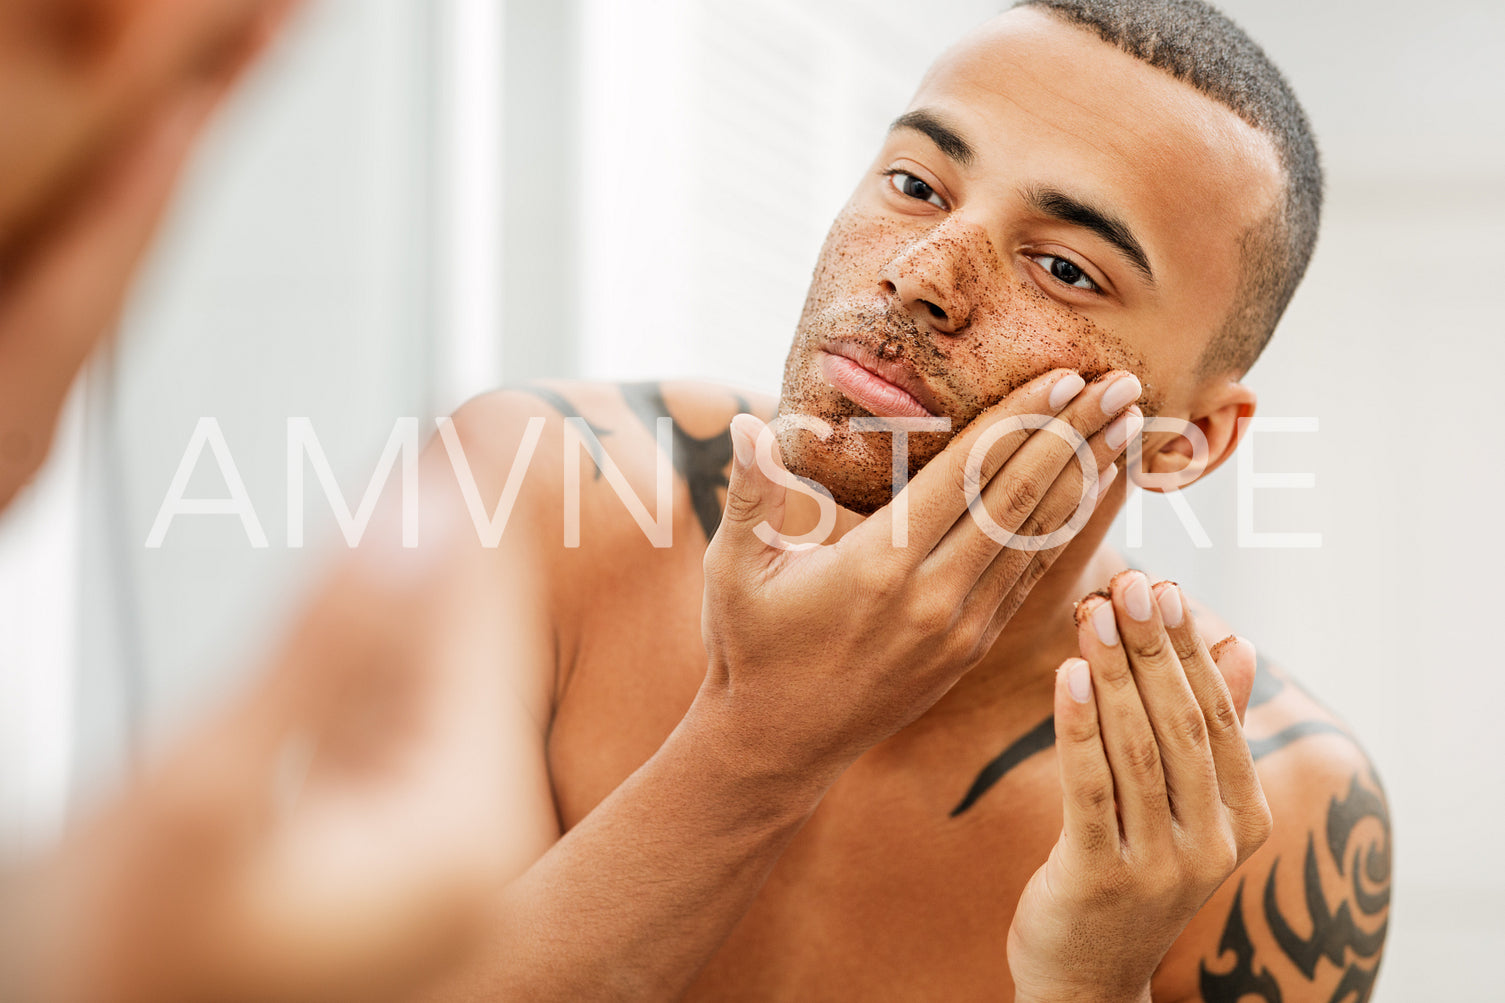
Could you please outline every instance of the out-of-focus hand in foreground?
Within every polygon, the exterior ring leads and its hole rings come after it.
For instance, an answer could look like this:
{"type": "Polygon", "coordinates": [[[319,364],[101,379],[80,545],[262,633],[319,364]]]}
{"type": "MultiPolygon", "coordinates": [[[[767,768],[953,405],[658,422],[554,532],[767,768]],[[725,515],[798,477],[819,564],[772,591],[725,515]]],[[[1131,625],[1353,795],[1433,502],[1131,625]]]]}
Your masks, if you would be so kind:
{"type": "Polygon", "coordinates": [[[134,1003],[405,999],[474,945],[488,898],[517,864],[507,841],[506,807],[519,801],[505,765],[532,726],[495,669],[504,655],[488,626],[508,596],[466,523],[446,518],[445,502],[426,496],[420,548],[402,549],[394,524],[377,531],[331,575],[281,651],[240,700],[193,732],[112,807],[77,830],[50,862],[11,881],[0,937],[13,955],[0,963],[20,985],[0,986],[5,1000],[134,1003]]]}
{"type": "MultiPolygon", "coordinates": [[[[379,1000],[404,998],[467,946],[484,896],[511,864],[502,810],[510,795],[504,763],[531,723],[494,673],[495,653],[485,647],[504,584],[489,577],[473,536],[443,532],[445,500],[428,497],[419,549],[402,549],[391,524],[332,574],[279,653],[238,701],[187,737],[109,807],[71,832],[49,859],[0,877],[0,1000],[95,1001],[379,1000]]],[[[61,404],[89,352],[112,327],[200,127],[292,6],[291,0],[0,0],[0,413],[0,509],[7,505],[45,459],[61,404]]]]}
{"type": "Polygon", "coordinates": [[[199,131],[215,104],[263,48],[294,4],[293,0],[0,0],[0,211],[0,507],[8,503],[44,461],[63,399],[90,351],[115,322],[129,286],[199,131]]]}

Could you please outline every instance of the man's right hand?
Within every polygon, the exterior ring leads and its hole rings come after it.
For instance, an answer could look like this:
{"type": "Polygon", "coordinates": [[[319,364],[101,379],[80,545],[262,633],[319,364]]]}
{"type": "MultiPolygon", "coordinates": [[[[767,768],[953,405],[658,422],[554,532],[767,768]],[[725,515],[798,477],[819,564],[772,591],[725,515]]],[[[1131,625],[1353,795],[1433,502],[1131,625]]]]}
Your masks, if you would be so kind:
{"type": "Polygon", "coordinates": [[[701,697],[729,715],[735,729],[751,749],[793,769],[844,765],[917,718],[981,659],[1065,543],[1034,551],[1005,545],[1011,534],[1039,538],[1065,526],[1081,503],[1096,505],[1116,472],[1115,460],[1140,426],[1138,379],[1125,372],[1110,373],[1089,387],[1073,372],[1057,369],[1022,386],[970,424],[910,482],[901,496],[832,545],[790,550],[766,544],[755,529],[766,522],[777,532],[785,512],[782,472],[753,461],[758,437],[782,468],[773,433],[748,414],[731,423],[735,454],[724,519],[704,558],[706,581],[702,628],[710,665],[701,697]],[[1047,428],[997,437],[996,423],[1028,415],[1056,416],[1087,440],[1099,478],[1085,485],[1071,442],[1047,428]],[[969,510],[968,464],[974,450],[982,462],[974,491],[996,527],[990,535],[969,510]],[[908,518],[906,546],[893,545],[894,521],[908,518]]]}

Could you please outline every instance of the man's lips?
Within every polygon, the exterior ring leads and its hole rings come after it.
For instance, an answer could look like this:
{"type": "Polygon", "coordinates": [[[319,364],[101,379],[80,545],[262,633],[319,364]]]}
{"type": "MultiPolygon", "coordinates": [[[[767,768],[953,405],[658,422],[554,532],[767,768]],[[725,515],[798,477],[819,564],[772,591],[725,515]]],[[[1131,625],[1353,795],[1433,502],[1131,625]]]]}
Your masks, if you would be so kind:
{"type": "Polygon", "coordinates": [[[824,346],[819,359],[823,377],[845,396],[877,417],[936,417],[941,410],[933,394],[911,369],[901,364],[879,359],[876,354],[862,346],[849,343],[835,343],[824,346]]]}

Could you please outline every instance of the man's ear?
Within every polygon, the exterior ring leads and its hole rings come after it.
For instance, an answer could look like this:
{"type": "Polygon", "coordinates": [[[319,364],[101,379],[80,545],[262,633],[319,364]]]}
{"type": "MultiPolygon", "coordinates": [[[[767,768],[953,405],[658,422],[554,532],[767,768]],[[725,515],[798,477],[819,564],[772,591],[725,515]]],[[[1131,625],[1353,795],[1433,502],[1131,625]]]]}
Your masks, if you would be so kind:
{"type": "Polygon", "coordinates": [[[1147,424],[1140,470],[1151,476],[1136,478],[1136,483],[1144,489],[1158,492],[1185,488],[1218,468],[1235,450],[1244,426],[1240,419],[1254,417],[1257,401],[1255,391],[1232,379],[1218,383],[1199,396],[1196,414],[1183,422],[1164,418],[1147,424]]]}

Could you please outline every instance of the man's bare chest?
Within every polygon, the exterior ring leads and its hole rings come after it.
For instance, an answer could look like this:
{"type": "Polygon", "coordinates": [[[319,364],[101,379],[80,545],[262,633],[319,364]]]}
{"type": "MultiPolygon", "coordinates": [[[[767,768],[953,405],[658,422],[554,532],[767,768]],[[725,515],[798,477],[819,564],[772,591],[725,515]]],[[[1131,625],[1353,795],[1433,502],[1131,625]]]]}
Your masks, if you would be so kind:
{"type": "Polygon", "coordinates": [[[712,1000],[1005,999],[1012,997],[1006,957],[1007,936],[1022,889],[1047,856],[1060,831],[1059,792],[1055,754],[1046,749],[1002,778],[982,801],[956,815],[953,786],[934,772],[911,769],[878,755],[858,762],[838,781],[777,864],[749,912],[709,964],[687,998],[712,1000]]]}
{"type": "MultiPolygon", "coordinates": [[[[1060,796],[1050,723],[1014,716],[989,727],[940,721],[898,736],[863,757],[839,779],[773,870],[754,904],[704,971],[689,999],[926,998],[943,987],[950,998],[996,999],[1007,982],[1005,942],[1019,893],[1046,856],[1060,831],[1060,796]]],[[[695,589],[655,589],[656,600],[599,611],[598,629],[578,641],[550,735],[549,764],[562,826],[572,827],[655,752],[694,698],[705,669],[695,589]]]]}

